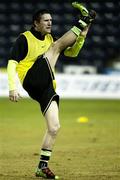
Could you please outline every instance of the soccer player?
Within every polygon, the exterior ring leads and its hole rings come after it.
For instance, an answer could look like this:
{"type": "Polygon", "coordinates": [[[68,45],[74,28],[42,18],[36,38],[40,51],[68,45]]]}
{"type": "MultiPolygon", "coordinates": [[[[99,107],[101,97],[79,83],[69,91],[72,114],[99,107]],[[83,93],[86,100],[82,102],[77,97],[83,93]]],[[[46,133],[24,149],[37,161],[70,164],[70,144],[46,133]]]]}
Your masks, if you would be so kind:
{"type": "Polygon", "coordinates": [[[59,97],[55,90],[56,88],[56,83],[54,73],[54,69],[59,56],[61,52],[64,52],[65,56],[73,57],[77,56],[84,43],[89,27],[91,23],[95,18],[94,13],[89,12],[84,6],[76,2],[72,3],[72,5],[75,8],[79,10],[80,16],[79,22],[74,26],[60,38],[54,41],[51,31],[52,25],[52,18],[51,13],[47,10],[40,10],[36,12],[33,16],[33,23],[31,29],[21,34],[17,39],[12,49],[7,68],[8,73],[9,91],[9,99],[14,102],[18,101],[20,97],[19,93],[17,90],[15,81],[16,71],[23,87],[28,93],[31,98],[35,100],[40,103],[41,110],[45,118],[47,130],[43,139],[43,142],[41,147],[40,158],[35,174],[37,177],[41,177],[49,179],[58,179],[59,177],[52,172],[49,168],[48,164],[52,151],[56,136],[60,127],[59,118],[59,111],[58,107],[59,101],[59,97]]]}

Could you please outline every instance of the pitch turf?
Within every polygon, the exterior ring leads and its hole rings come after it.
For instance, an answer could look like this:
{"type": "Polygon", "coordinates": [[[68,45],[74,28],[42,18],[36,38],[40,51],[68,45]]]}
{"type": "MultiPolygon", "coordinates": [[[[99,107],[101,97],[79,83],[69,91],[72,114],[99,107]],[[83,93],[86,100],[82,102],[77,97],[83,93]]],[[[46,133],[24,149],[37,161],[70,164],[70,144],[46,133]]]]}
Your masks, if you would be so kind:
{"type": "MultiPolygon", "coordinates": [[[[120,101],[110,100],[62,100],[60,104],[60,109],[61,129],[58,135],[54,149],[54,151],[51,158],[50,167],[61,177],[60,180],[120,180],[120,101]],[[86,123],[78,123],[77,119],[82,116],[86,116],[90,120],[86,123]]],[[[43,135],[45,128],[45,123],[43,118],[39,110],[39,105],[35,102],[31,100],[27,99],[23,99],[17,103],[8,102],[10,100],[2,98],[0,101],[0,180],[23,180],[42,179],[34,177],[34,172],[39,159],[39,151],[42,140],[43,135]]]]}

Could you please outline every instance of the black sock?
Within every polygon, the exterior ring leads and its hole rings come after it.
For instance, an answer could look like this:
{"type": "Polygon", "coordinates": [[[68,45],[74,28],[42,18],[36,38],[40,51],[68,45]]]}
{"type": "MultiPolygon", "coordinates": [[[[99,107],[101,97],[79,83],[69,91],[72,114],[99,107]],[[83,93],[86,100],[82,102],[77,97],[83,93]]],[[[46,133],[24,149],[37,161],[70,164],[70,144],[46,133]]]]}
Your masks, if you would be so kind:
{"type": "Polygon", "coordinates": [[[40,170],[41,169],[46,168],[48,166],[48,162],[42,161],[40,161],[38,166],[40,170]]]}
{"type": "Polygon", "coordinates": [[[48,162],[50,158],[51,154],[52,151],[50,150],[45,149],[41,149],[41,155],[40,153],[41,157],[40,155],[40,161],[38,166],[40,169],[45,168],[48,166],[48,162]]]}

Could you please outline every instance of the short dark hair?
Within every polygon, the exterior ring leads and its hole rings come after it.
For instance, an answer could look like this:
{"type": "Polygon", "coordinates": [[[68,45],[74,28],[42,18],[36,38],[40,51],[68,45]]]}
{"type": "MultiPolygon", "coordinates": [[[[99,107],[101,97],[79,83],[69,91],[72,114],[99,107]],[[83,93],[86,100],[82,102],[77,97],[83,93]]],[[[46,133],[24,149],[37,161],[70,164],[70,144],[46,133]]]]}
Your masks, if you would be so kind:
{"type": "Polygon", "coordinates": [[[35,20],[38,21],[39,21],[42,15],[45,14],[51,14],[50,10],[46,9],[40,9],[42,10],[38,10],[33,14],[32,21],[33,25],[35,20]]]}

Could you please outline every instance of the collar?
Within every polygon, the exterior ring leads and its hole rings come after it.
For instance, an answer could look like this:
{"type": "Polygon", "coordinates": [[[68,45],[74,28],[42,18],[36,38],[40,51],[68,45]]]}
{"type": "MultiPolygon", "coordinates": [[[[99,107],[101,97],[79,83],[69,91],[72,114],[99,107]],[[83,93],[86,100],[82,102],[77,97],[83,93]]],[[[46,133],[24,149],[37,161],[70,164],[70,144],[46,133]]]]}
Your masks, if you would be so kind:
{"type": "Polygon", "coordinates": [[[46,36],[42,36],[41,33],[35,30],[33,26],[30,30],[30,31],[36,38],[40,40],[44,40],[44,37],[46,36]]]}

